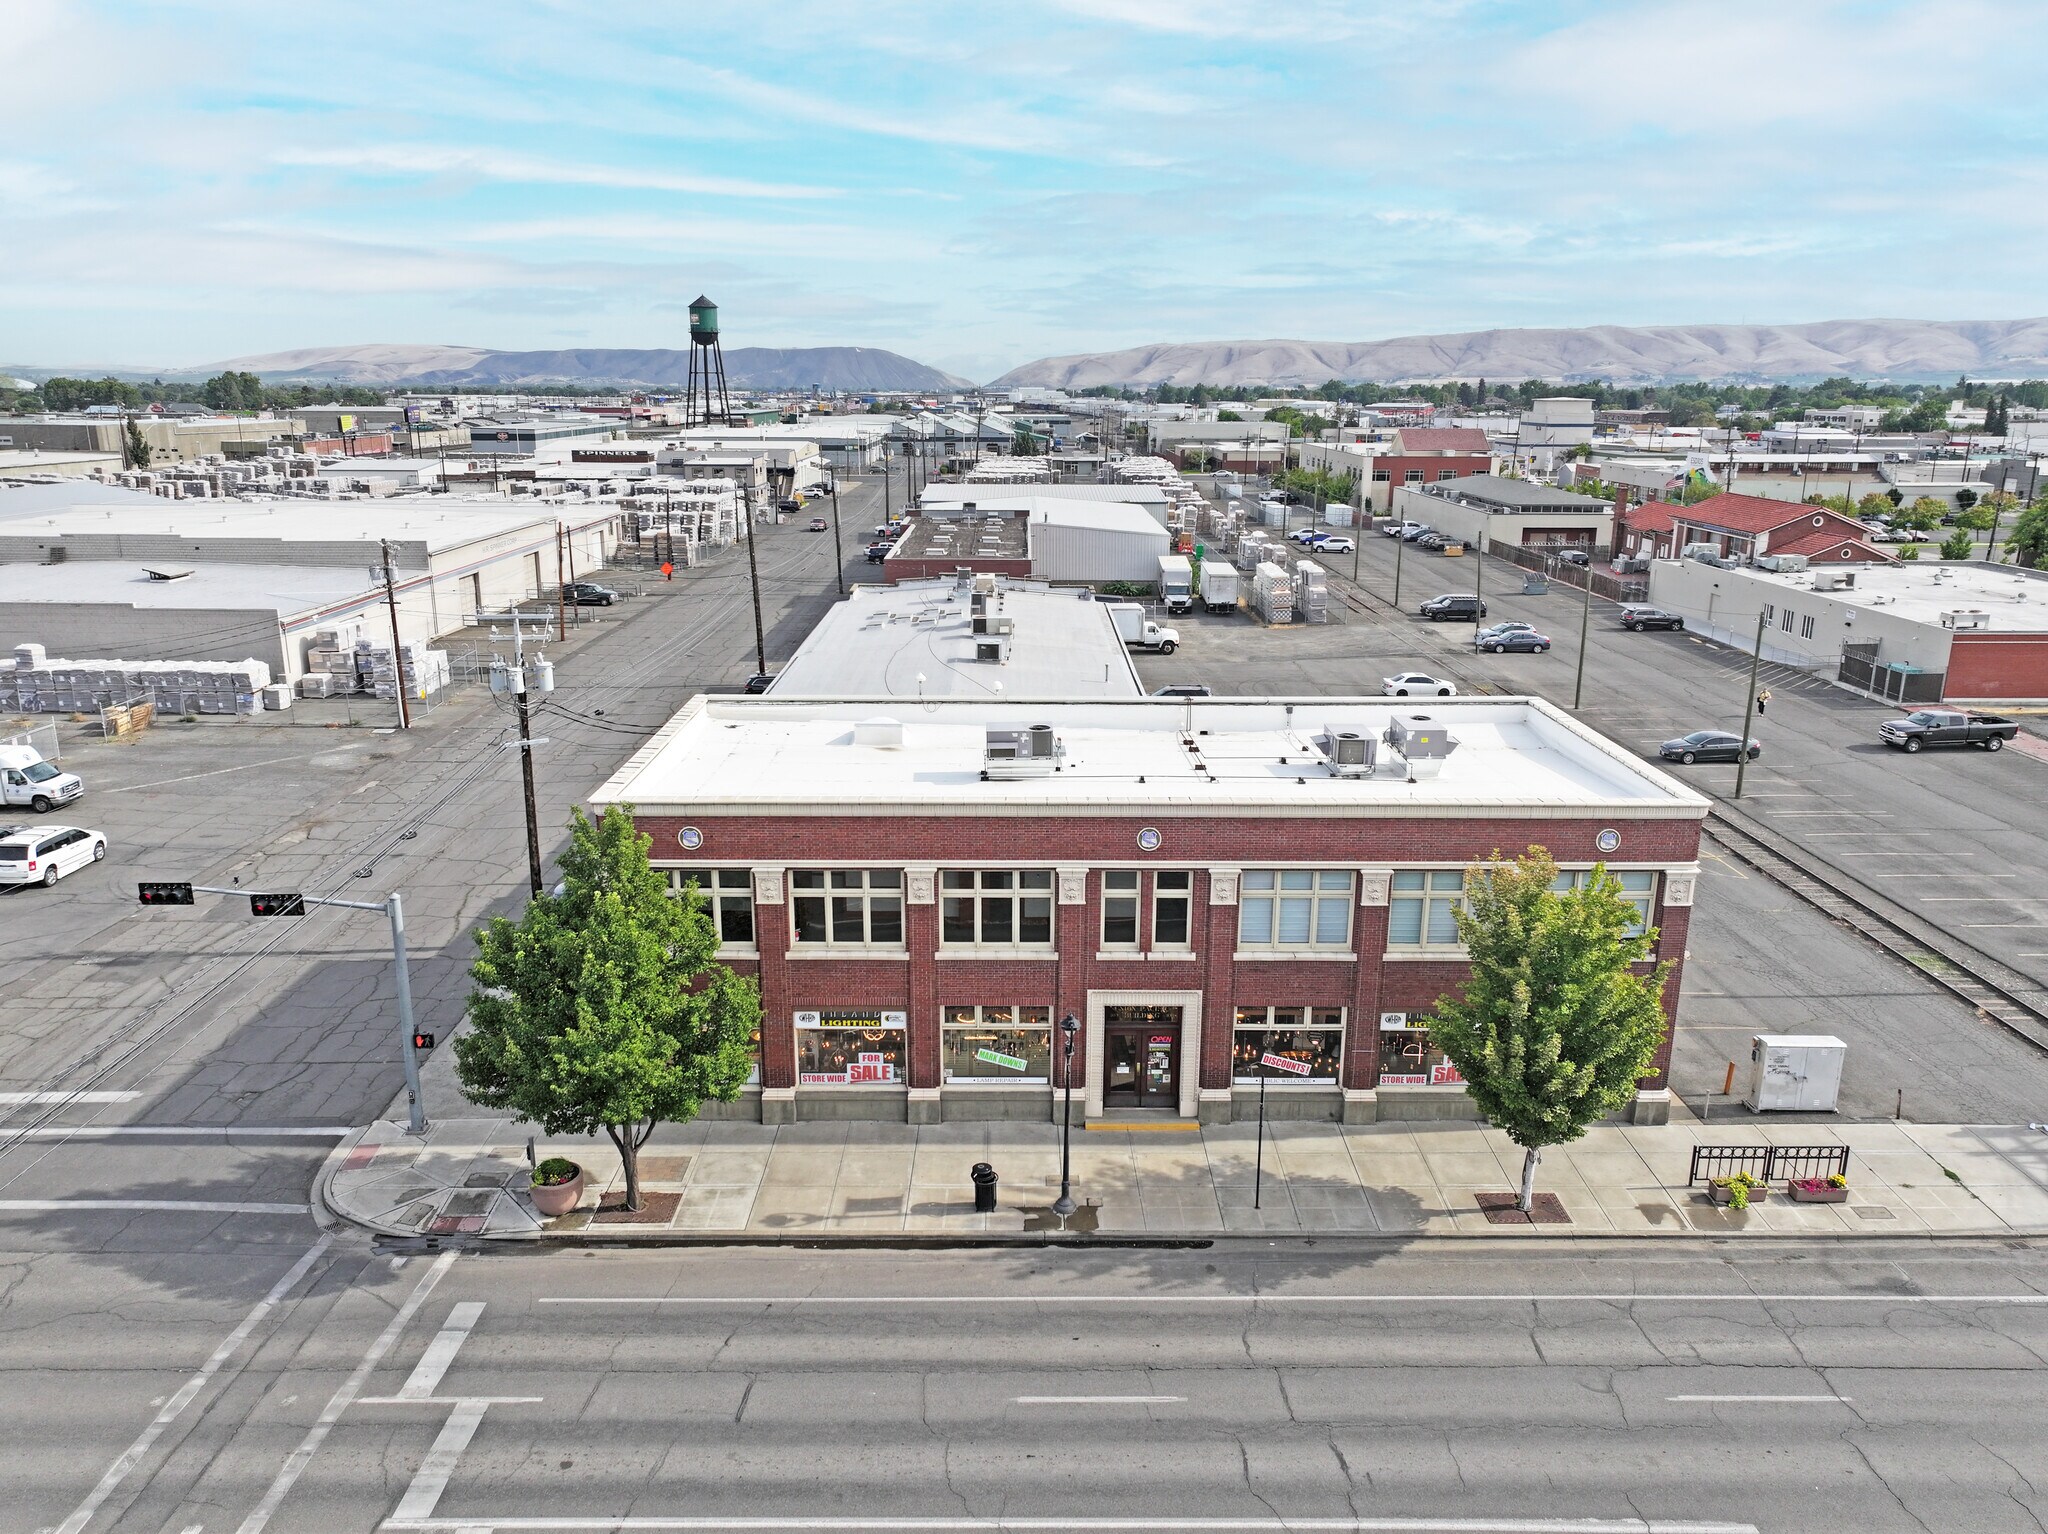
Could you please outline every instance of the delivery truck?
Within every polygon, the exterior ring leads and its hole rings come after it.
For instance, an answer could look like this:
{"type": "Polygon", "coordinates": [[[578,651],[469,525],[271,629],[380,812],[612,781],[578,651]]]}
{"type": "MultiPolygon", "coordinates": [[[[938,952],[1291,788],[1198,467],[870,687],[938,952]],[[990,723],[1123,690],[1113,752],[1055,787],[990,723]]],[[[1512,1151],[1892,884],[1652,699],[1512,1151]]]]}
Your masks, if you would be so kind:
{"type": "Polygon", "coordinates": [[[20,745],[0,745],[0,805],[12,808],[27,808],[44,815],[81,797],[85,785],[77,775],[64,771],[47,761],[33,748],[20,745]]]}
{"type": "Polygon", "coordinates": [[[1200,568],[1199,581],[1201,599],[1208,612],[1218,613],[1236,610],[1240,593],[1240,574],[1231,564],[1220,558],[1212,558],[1204,561],[1200,568]]]}
{"type": "Polygon", "coordinates": [[[1159,555],[1157,583],[1159,596],[1167,612],[1172,615],[1179,615],[1189,611],[1194,603],[1193,572],[1189,559],[1182,553],[1159,555]]]}
{"type": "Polygon", "coordinates": [[[1135,602],[1114,602],[1106,605],[1119,635],[1127,647],[1147,649],[1170,655],[1178,648],[1177,630],[1159,625],[1146,617],[1143,606],[1135,602]]]}

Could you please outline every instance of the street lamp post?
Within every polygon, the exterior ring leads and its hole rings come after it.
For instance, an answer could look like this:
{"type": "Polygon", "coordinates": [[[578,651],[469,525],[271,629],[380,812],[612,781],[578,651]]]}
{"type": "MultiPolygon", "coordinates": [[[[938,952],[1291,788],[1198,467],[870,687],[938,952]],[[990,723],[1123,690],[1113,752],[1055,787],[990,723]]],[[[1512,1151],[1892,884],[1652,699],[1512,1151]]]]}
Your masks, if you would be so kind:
{"type": "Polygon", "coordinates": [[[1062,1117],[1061,1184],[1060,1194],[1051,1207],[1052,1213],[1063,1219],[1074,1213],[1077,1206],[1071,1194],[1070,1163],[1072,1114],[1073,1065],[1078,1021],[1070,1011],[1061,1020],[1059,1026],[1062,1037],[1062,1053],[1064,1092],[1062,1117]]]}

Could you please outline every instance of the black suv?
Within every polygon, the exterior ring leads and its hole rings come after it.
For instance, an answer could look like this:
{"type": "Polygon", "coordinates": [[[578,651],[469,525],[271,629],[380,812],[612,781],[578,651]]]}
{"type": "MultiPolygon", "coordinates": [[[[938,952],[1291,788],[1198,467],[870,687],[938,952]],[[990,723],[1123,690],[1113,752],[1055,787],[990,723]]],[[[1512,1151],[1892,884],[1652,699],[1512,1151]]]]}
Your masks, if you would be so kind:
{"type": "Polygon", "coordinates": [[[1655,607],[1630,605],[1623,608],[1617,618],[1621,626],[1632,631],[1639,632],[1649,629],[1680,630],[1684,629],[1684,619],[1680,616],[1655,607]]]}
{"type": "Polygon", "coordinates": [[[1454,620],[1472,621],[1486,617],[1487,607],[1477,596],[1470,594],[1444,594],[1423,603],[1416,609],[1420,615],[1433,621],[1454,620]]]}
{"type": "Polygon", "coordinates": [[[618,599],[618,593],[612,589],[592,582],[570,582],[563,586],[563,596],[566,602],[573,605],[613,605],[618,599]]]}

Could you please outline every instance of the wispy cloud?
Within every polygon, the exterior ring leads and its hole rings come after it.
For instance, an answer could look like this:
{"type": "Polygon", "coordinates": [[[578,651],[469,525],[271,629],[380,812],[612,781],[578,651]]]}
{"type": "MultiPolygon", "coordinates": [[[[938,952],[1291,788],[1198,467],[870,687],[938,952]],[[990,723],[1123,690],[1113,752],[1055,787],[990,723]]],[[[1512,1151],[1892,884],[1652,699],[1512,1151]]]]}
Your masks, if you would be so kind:
{"type": "Polygon", "coordinates": [[[462,176],[536,185],[584,186],[740,198],[777,199],[817,199],[842,196],[839,188],[681,173],[619,164],[577,163],[497,150],[394,143],[370,146],[287,147],[270,152],[272,164],[321,168],[398,177],[462,176]]]}

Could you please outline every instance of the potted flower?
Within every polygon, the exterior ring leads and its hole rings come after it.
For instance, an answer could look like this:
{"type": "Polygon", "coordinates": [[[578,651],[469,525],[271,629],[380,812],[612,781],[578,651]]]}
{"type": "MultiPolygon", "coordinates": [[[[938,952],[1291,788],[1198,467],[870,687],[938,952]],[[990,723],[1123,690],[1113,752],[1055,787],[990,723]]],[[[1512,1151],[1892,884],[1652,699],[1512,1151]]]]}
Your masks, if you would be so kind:
{"type": "Polygon", "coordinates": [[[1788,1179],[1787,1190],[1793,1201],[1813,1203],[1840,1203],[1846,1201],[1849,1189],[1846,1177],[1839,1175],[1788,1179]]]}
{"type": "Polygon", "coordinates": [[[1707,1185],[1709,1198],[1714,1204],[1727,1206],[1736,1210],[1745,1210],[1752,1201],[1760,1201],[1768,1196],[1768,1184],[1743,1172],[1724,1178],[1710,1179],[1707,1185]]]}
{"type": "Polygon", "coordinates": [[[535,1167],[531,1176],[531,1196],[535,1209],[544,1216],[552,1218],[564,1215],[576,1207],[585,1186],[585,1174],[579,1164],[562,1157],[548,1157],[535,1167]]]}

